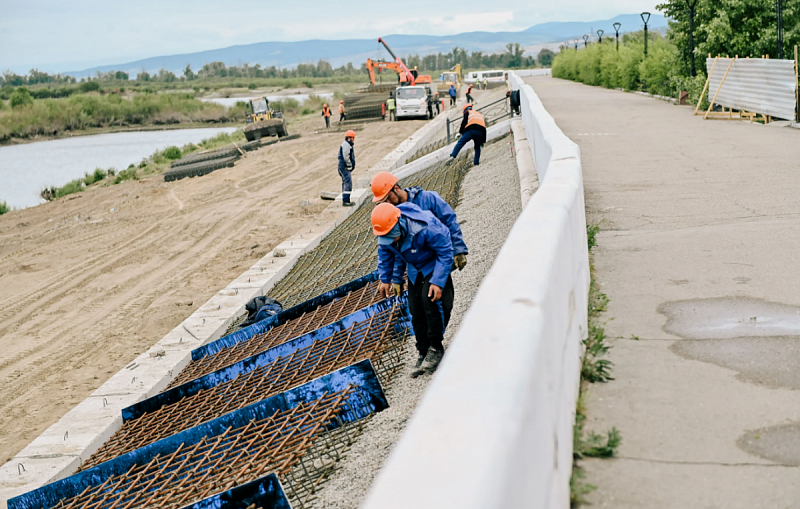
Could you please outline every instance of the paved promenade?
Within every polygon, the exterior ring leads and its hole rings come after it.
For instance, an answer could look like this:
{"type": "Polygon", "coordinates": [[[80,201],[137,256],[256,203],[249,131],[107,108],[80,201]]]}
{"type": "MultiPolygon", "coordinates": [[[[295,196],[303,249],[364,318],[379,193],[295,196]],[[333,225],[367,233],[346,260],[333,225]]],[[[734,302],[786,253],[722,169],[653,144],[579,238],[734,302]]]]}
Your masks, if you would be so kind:
{"type": "Polygon", "coordinates": [[[614,381],[590,387],[588,429],[601,432],[615,426],[621,431],[622,443],[615,460],[584,460],[588,482],[599,487],[588,498],[594,507],[679,509],[698,508],[800,508],[800,219],[800,130],[724,121],[704,121],[689,109],[642,96],[543,77],[527,79],[564,132],[581,147],[587,199],[587,221],[602,224],[594,260],[597,280],[610,299],[605,333],[611,338],[614,381]]]}

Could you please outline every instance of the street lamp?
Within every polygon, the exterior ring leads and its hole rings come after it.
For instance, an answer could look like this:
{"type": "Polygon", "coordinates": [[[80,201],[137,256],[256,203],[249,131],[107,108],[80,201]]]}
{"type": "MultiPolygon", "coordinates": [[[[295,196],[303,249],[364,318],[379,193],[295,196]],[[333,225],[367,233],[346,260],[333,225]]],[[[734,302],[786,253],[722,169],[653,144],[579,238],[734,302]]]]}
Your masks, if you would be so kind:
{"type": "Polygon", "coordinates": [[[578,39],[574,39],[574,47],[577,51],[578,47],[578,41],[579,43],[578,39]]]}
{"type": "Polygon", "coordinates": [[[588,45],[588,39],[591,37],[588,35],[583,35],[584,42],[584,46],[587,47],[588,45]]]}
{"type": "Polygon", "coordinates": [[[776,9],[777,31],[777,59],[783,59],[783,33],[782,10],[782,0],[776,0],[776,9]]]}
{"type": "MultiPolygon", "coordinates": [[[[644,55],[646,58],[648,51],[648,22],[650,18],[651,14],[648,12],[642,12],[641,17],[644,23],[644,55]]],[[[776,0],[779,1],[781,0],[776,0]]]]}
{"type": "Polygon", "coordinates": [[[619,31],[621,27],[621,23],[617,22],[616,21],[613,25],[614,28],[616,33],[616,48],[618,52],[619,44],[619,31]]]}
{"type": "Polygon", "coordinates": [[[602,44],[602,35],[604,34],[604,30],[597,30],[598,38],[598,43],[601,44],[602,44]]]}

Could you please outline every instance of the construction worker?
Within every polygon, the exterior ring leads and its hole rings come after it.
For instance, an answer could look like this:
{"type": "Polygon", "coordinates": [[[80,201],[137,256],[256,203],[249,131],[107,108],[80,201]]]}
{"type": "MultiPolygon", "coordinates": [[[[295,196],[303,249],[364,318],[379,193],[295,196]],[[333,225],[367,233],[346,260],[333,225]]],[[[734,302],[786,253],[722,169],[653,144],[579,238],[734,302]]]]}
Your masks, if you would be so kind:
{"type": "Polygon", "coordinates": [[[440,96],[438,90],[434,95],[434,99],[436,111],[436,115],[438,116],[440,114],[441,110],[441,101],[440,96]]]}
{"type": "Polygon", "coordinates": [[[453,83],[450,87],[448,93],[450,97],[450,103],[451,107],[456,105],[456,101],[457,91],[453,83]]]}
{"type": "Polygon", "coordinates": [[[474,100],[472,96],[471,97],[471,93],[473,89],[473,85],[471,84],[470,84],[466,92],[466,100],[469,104],[470,103],[474,102],[474,100]]]}
{"type": "Polygon", "coordinates": [[[386,103],[389,114],[389,120],[391,121],[396,120],[396,102],[393,95],[393,91],[389,93],[389,98],[386,103]]]}
{"type": "Polygon", "coordinates": [[[346,120],[346,115],[344,101],[340,99],[339,110],[340,118],[339,122],[341,123],[342,121],[346,120]]]}
{"type": "Polygon", "coordinates": [[[326,128],[330,128],[330,123],[331,111],[327,104],[323,104],[322,115],[323,116],[325,120],[326,128]]]}
{"type": "MultiPolygon", "coordinates": [[[[407,202],[412,203],[421,209],[432,213],[449,230],[452,244],[454,249],[454,264],[458,270],[462,270],[467,263],[468,249],[463,239],[463,235],[455,213],[451,206],[435,191],[427,191],[417,186],[403,189],[398,184],[398,178],[390,172],[380,172],[373,177],[371,184],[374,197],[373,202],[378,203],[387,202],[396,206],[407,202]]],[[[449,321],[449,315],[445,318],[449,321]]]]}
{"type": "Polygon", "coordinates": [[[455,146],[450,156],[451,159],[455,158],[466,143],[471,140],[474,145],[474,165],[479,165],[481,150],[482,145],[486,143],[486,127],[485,120],[482,114],[473,110],[473,104],[466,104],[463,108],[463,118],[459,132],[461,136],[455,146]]]}
{"type": "Polygon", "coordinates": [[[338,152],[338,172],[342,179],[343,206],[348,207],[354,206],[356,204],[350,201],[350,193],[352,190],[352,182],[351,173],[355,168],[354,143],[356,134],[354,130],[348,130],[345,134],[345,140],[341,145],[338,152]]]}
{"type": "Polygon", "coordinates": [[[483,88],[484,90],[488,89],[488,78],[484,78],[483,83],[483,88]]]}
{"type": "Polygon", "coordinates": [[[403,275],[407,270],[408,284],[408,303],[416,339],[418,357],[412,377],[435,372],[444,354],[443,337],[453,305],[454,289],[450,274],[453,257],[453,248],[448,229],[430,212],[422,210],[409,201],[396,206],[389,203],[381,203],[373,209],[371,217],[373,232],[378,238],[378,273],[380,281],[379,292],[387,298],[393,293],[400,295],[403,290],[403,275]]]}

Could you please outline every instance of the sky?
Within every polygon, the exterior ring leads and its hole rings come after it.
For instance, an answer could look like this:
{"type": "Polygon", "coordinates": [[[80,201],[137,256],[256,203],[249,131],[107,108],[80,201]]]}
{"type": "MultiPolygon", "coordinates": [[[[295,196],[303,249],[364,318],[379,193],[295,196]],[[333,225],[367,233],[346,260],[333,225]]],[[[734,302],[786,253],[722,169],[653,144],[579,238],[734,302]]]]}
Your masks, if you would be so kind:
{"type": "Polygon", "coordinates": [[[588,21],[608,19],[618,15],[646,11],[655,12],[659,0],[506,0],[502,2],[467,0],[434,1],[428,0],[401,0],[397,1],[353,0],[338,2],[311,0],[292,0],[285,2],[259,2],[239,0],[197,0],[187,1],[165,0],[0,0],[0,70],[24,73],[33,68],[48,72],[74,71],[94,66],[121,63],[154,56],[196,52],[235,45],[269,41],[297,41],[311,39],[361,39],[396,34],[446,35],[472,31],[520,31],[539,23],[554,21],[588,21]]]}

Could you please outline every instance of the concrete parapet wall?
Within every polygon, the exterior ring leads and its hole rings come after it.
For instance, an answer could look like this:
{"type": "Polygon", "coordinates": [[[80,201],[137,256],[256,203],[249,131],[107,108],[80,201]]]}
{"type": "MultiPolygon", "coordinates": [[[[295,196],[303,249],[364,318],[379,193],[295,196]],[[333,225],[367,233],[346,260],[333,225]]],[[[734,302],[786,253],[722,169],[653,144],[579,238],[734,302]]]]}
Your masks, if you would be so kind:
{"type": "Polygon", "coordinates": [[[579,387],[582,340],[586,337],[589,270],[581,164],[578,147],[564,136],[531,88],[510,72],[511,87],[522,90],[523,121],[535,169],[522,157],[517,161],[529,166],[519,172],[538,171],[540,186],[528,202],[482,284],[431,385],[371,491],[365,509],[434,509],[568,508],[572,457],[574,412],[579,387]],[[435,481],[419,483],[419,469],[435,473],[435,481]]]}

